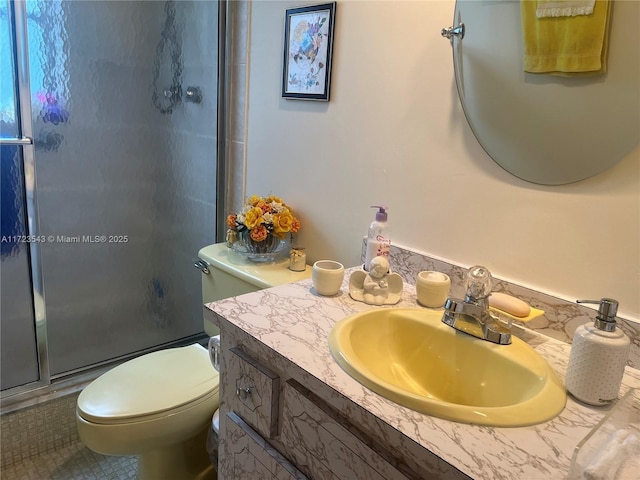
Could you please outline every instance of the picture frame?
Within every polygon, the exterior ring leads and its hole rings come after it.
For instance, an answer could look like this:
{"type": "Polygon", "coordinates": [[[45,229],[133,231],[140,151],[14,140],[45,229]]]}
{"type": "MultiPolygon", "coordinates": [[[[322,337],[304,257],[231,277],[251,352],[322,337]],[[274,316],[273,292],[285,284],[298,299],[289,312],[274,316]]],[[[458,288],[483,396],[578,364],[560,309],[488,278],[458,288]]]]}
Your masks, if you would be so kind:
{"type": "Polygon", "coordinates": [[[284,54],[282,88],[282,97],[286,99],[329,101],[330,93],[333,40],[336,6],[336,2],[327,3],[297,8],[287,9],[285,17],[284,54]]]}

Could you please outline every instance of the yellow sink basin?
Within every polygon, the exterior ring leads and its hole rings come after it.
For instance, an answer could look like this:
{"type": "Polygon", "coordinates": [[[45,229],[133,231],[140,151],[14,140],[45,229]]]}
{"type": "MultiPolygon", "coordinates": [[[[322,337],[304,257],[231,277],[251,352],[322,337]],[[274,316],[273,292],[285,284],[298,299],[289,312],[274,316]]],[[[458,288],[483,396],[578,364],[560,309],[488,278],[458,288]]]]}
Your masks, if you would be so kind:
{"type": "Polygon", "coordinates": [[[548,363],[533,348],[514,336],[511,345],[497,345],[457,331],[441,322],[442,312],[419,309],[376,309],[347,317],[336,324],[330,335],[330,348],[338,364],[357,381],[379,394],[397,403],[415,410],[444,419],[473,424],[504,427],[524,426],[541,423],[551,419],[562,411],[566,402],[566,394],[563,384],[548,363]]]}

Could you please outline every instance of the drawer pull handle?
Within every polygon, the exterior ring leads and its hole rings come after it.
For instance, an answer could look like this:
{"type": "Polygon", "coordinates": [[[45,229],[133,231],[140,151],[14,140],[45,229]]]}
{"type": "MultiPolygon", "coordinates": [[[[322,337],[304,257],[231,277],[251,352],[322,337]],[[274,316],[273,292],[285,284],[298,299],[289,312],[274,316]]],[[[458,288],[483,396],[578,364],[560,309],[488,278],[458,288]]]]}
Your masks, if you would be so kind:
{"type": "Polygon", "coordinates": [[[251,387],[246,387],[242,388],[238,386],[236,390],[236,394],[240,399],[245,400],[252,396],[251,395],[252,391],[255,387],[249,386],[251,387]]]}

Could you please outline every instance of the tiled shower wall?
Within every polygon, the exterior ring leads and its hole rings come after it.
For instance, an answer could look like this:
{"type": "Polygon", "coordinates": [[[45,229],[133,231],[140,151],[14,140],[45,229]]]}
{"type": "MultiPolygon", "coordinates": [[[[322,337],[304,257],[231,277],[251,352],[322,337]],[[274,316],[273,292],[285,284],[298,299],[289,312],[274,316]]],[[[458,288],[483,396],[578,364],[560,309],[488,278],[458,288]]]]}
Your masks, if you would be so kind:
{"type": "MultiPolygon", "coordinates": [[[[250,31],[249,27],[250,19],[250,2],[246,0],[229,2],[229,36],[231,40],[228,51],[229,55],[228,64],[228,109],[229,113],[227,135],[227,165],[228,169],[227,182],[227,199],[228,213],[240,211],[244,200],[245,192],[246,125],[246,116],[248,85],[248,48],[250,31]]],[[[261,192],[265,194],[270,192],[261,192]]]]}

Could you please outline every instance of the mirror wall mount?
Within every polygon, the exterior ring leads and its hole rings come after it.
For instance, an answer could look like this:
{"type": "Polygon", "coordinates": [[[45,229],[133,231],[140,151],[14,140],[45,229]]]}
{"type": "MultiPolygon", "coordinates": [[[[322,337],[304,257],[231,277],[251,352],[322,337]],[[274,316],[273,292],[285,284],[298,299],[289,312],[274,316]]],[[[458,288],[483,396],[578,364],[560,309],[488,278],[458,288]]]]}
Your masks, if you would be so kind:
{"type": "Polygon", "coordinates": [[[514,176],[529,182],[546,185],[558,185],[576,182],[605,171],[633,152],[637,152],[640,139],[640,36],[637,20],[640,16],[640,2],[616,2],[612,4],[607,71],[606,75],[569,77],[524,73],[520,2],[479,2],[475,0],[456,0],[453,28],[443,30],[442,35],[451,40],[457,89],[464,113],[475,136],[488,155],[499,165],[514,176]],[[464,24],[464,39],[453,31],[464,24]]]}
{"type": "Polygon", "coordinates": [[[441,35],[447,39],[451,39],[454,37],[456,37],[463,40],[465,32],[465,27],[464,23],[460,23],[455,27],[452,26],[447,28],[443,28],[441,31],[441,35]]]}

